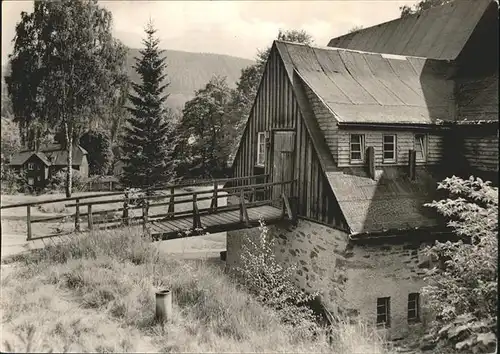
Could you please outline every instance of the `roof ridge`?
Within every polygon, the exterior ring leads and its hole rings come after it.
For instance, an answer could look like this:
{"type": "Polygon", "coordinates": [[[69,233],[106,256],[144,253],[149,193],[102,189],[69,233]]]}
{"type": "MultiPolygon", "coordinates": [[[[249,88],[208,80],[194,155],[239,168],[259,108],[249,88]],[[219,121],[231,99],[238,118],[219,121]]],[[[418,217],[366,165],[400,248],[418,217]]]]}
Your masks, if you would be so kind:
{"type": "Polygon", "coordinates": [[[279,40],[275,40],[275,42],[282,43],[286,45],[293,45],[328,51],[343,51],[355,53],[364,54],[379,55],[386,59],[393,59],[400,60],[403,58],[407,59],[410,58],[420,59],[441,61],[445,62],[449,62],[449,60],[443,59],[436,59],[428,58],[420,56],[400,55],[398,54],[386,53],[372,52],[354,49],[338,47],[326,46],[316,45],[312,45],[301,43],[279,40]]]}

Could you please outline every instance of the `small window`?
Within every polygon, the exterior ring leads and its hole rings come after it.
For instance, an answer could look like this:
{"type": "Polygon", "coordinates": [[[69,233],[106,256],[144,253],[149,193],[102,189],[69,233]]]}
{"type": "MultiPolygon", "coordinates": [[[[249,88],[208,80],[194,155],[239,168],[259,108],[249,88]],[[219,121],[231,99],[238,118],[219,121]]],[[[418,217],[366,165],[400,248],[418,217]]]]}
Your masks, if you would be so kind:
{"type": "Polygon", "coordinates": [[[378,298],[377,301],[377,317],[376,322],[378,326],[390,327],[390,297],[385,297],[383,298],[378,298]]]}
{"type": "Polygon", "coordinates": [[[28,185],[32,186],[33,184],[34,186],[34,178],[28,178],[28,185]]]}
{"type": "Polygon", "coordinates": [[[418,322],[420,319],[420,306],[419,293],[410,293],[408,296],[408,322],[418,322]]]}
{"type": "Polygon", "coordinates": [[[39,181],[41,181],[41,176],[37,176],[36,180],[39,181]]]}
{"type": "Polygon", "coordinates": [[[383,138],[383,162],[386,163],[395,163],[396,161],[396,136],[394,135],[384,135],[383,138]]]}
{"type": "Polygon", "coordinates": [[[34,163],[28,163],[28,170],[34,170],[35,166],[34,163]]]}
{"type": "Polygon", "coordinates": [[[426,161],[427,155],[427,142],[426,135],[424,134],[415,134],[414,148],[416,152],[416,159],[420,161],[426,161]]]}
{"type": "Polygon", "coordinates": [[[265,132],[260,132],[258,133],[257,146],[257,165],[262,166],[264,166],[265,162],[266,146],[266,136],[265,132]]]}
{"type": "Polygon", "coordinates": [[[364,135],[360,134],[351,134],[350,137],[350,159],[351,163],[362,163],[364,159],[364,135]]]}

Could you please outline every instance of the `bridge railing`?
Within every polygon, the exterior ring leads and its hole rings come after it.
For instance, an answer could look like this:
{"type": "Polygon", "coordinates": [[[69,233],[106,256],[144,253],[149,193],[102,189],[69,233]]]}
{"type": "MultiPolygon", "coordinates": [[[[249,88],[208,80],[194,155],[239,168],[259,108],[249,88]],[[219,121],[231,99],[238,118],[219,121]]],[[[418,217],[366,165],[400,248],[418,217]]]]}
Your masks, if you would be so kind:
{"type": "Polygon", "coordinates": [[[258,183],[250,182],[262,177],[267,178],[267,174],[214,180],[212,188],[207,190],[193,191],[185,191],[186,187],[192,187],[197,184],[180,184],[141,190],[135,194],[129,191],[96,194],[67,198],[62,198],[1,206],[1,209],[19,208],[26,207],[26,226],[27,240],[58,236],[75,232],[95,229],[95,225],[102,225],[104,229],[126,225],[142,225],[146,230],[146,225],[152,220],[163,218],[175,219],[193,216],[193,227],[197,225],[196,218],[206,213],[241,209],[242,222],[246,220],[244,208],[249,207],[268,204],[272,201],[268,198],[257,199],[256,195],[263,190],[263,195],[271,196],[270,187],[292,183],[294,181],[258,183]],[[64,203],[64,209],[74,208],[74,212],[69,214],[46,217],[32,217],[32,210],[48,203],[64,203]],[[55,233],[39,237],[33,237],[33,224],[58,222],[55,233]],[[218,200],[233,196],[238,197],[240,201],[238,205],[231,205],[221,206],[218,200]],[[221,183],[236,181],[238,185],[220,188],[221,183]],[[151,213],[151,209],[157,209],[160,207],[166,207],[158,213],[151,213]],[[200,207],[199,202],[210,202],[209,207],[200,207]],[[85,228],[81,223],[84,218],[87,222],[85,228]],[[102,200],[102,198],[111,196],[116,198],[102,200]],[[108,207],[102,210],[102,206],[108,207]],[[134,212],[140,210],[139,214],[134,212]],[[185,208],[192,204],[192,207],[185,208]]]}

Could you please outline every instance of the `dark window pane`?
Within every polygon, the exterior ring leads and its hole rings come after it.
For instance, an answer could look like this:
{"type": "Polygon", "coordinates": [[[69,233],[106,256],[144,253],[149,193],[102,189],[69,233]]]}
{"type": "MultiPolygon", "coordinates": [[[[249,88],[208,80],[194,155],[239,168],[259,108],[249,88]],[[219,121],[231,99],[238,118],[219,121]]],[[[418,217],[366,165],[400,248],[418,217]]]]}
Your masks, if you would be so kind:
{"type": "Polygon", "coordinates": [[[395,137],[391,135],[385,135],[384,138],[384,143],[394,143],[394,139],[395,137]]]}

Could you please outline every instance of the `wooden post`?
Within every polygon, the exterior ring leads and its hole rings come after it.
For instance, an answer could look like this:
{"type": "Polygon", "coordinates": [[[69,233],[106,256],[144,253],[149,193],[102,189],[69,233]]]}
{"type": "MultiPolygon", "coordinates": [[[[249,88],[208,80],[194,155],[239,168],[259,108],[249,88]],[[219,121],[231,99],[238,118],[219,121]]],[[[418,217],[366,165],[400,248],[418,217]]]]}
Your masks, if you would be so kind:
{"type": "Polygon", "coordinates": [[[92,204],[89,204],[88,207],[88,229],[91,230],[93,229],[93,221],[92,208],[92,204]]]}
{"type": "Polygon", "coordinates": [[[241,189],[240,194],[240,222],[244,222],[247,227],[251,226],[250,225],[248,214],[245,203],[244,197],[244,193],[243,189],[241,189]]]}
{"type": "Polygon", "coordinates": [[[146,235],[147,233],[148,214],[149,212],[149,201],[146,199],[144,199],[143,208],[143,231],[146,235]]]}
{"type": "Polygon", "coordinates": [[[369,146],[366,150],[367,160],[367,167],[369,176],[371,179],[375,179],[375,153],[374,148],[373,146],[369,146]]]}
{"type": "Polygon", "coordinates": [[[79,199],[76,199],[75,214],[75,231],[78,232],[80,231],[80,214],[79,203],[79,199]]]}
{"type": "Polygon", "coordinates": [[[215,181],[213,187],[214,187],[212,200],[210,208],[212,212],[215,212],[217,210],[218,204],[218,183],[216,182],[215,181]]]}
{"type": "Polygon", "coordinates": [[[197,195],[195,192],[193,195],[193,230],[200,228],[201,228],[201,222],[199,214],[199,212],[197,204],[197,195]]]}
{"type": "Polygon", "coordinates": [[[410,180],[415,180],[416,174],[416,151],[414,150],[409,150],[409,167],[408,165],[409,171],[409,176],[410,180]]]}
{"type": "Polygon", "coordinates": [[[129,212],[128,208],[129,202],[129,194],[127,190],[124,195],[125,197],[123,205],[123,215],[122,217],[124,225],[128,226],[129,224],[129,212]]]}
{"type": "Polygon", "coordinates": [[[31,205],[28,205],[27,208],[27,239],[28,241],[31,240],[32,236],[31,221],[31,205]]]}
{"type": "Polygon", "coordinates": [[[175,189],[176,188],[172,187],[170,189],[170,202],[168,210],[168,213],[173,215],[175,212],[175,203],[174,205],[175,199],[174,195],[175,193],[175,189]]]}

